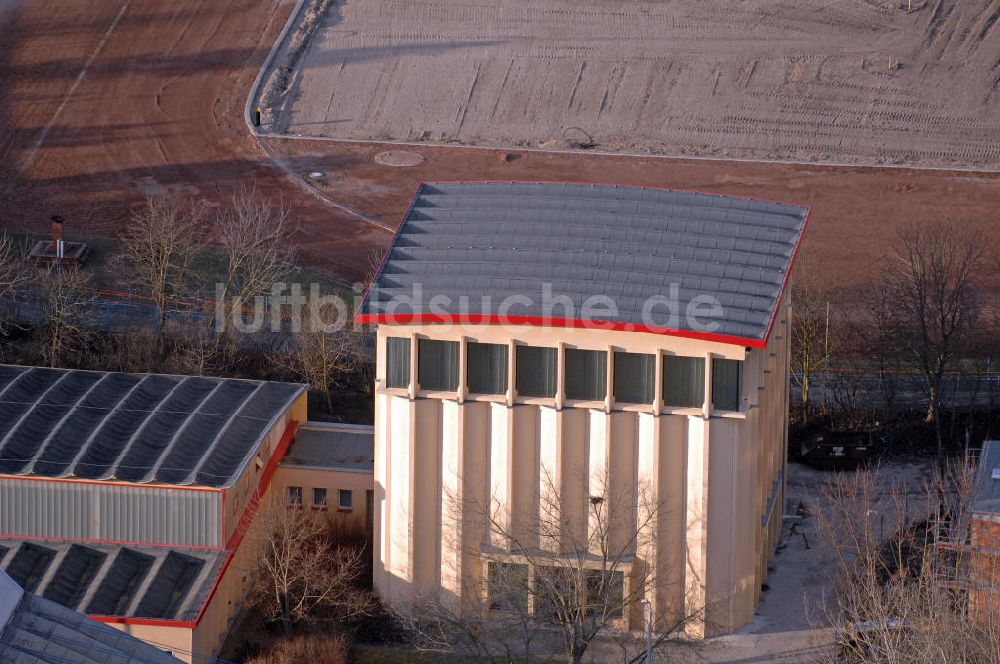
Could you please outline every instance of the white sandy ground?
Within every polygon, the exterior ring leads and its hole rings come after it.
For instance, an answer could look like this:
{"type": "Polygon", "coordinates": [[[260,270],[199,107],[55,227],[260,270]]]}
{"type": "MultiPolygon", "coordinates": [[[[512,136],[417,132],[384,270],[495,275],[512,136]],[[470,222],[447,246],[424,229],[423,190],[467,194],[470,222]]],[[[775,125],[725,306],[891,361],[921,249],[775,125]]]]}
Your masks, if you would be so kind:
{"type": "Polygon", "coordinates": [[[599,150],[857,163],[1000,166],[1000,0],[915,0],[913,13],[887,6],[907,4],[870,0],[343,0],[332,5],[291,78],[270,129],[294,134],[349,139],[414,140],[489,145],[563,147],[592,142],[599,150]]]}

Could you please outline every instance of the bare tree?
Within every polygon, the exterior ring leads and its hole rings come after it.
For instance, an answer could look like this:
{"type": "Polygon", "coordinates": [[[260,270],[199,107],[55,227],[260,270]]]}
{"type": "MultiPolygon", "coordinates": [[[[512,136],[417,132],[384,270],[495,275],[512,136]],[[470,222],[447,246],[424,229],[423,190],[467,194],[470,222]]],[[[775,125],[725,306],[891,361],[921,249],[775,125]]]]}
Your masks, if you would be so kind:
{"type": "Polygon", "coordinates": [[[831,301],[835,301],[837,297],[833,289],[820,281],[809,273],[800,270],[801,277],[795,282],[792,300],[794,304],[794,312],[791,339],[792,343],[791,370],[801,389],[801,415],[803,423],[809,420],[810,413],[810,391],[814,377],[829,368],[834,349],[835,334],[831,339],[831,301]]]}
{"type": "Polygon", "coordinates": [[[970,575],[969,521],[967,511],[971,494],[971,472],[959,463],[938,471],[915,498],[913,488],[889,480],[879,469],[837,475],[822,492],[823,508],[817,511],[818,533],[830,553],[836,601],[828,616],[839,634],[840,653],[832,653],[823,661],[875,664],[957,662],[984,664],[997,661],[1000,654],[1000,616],[995,564],[989,579],[973,579],[970,575]],[[972,589],[985,593],[994,600],[970,605],[972,589]]]}
{"type": "Polygon", "coordinates": [[[940,419],[942,386],[946,372],[960,359],[979,314],[978,286],[985,261],[986,239],[982,232],[968,225],[953,223],[935,225],[911,226],[904,229],[896,239],[884,277],[886,288],[890,295],[895,332],[908,361],[921,378],[926,404],[926,421],[935,423],[938,456],[944,454],[940,419]]]}
{"type": "Polygon", "coordinates": [[[91,312],[93,298],[88,289],[90,278],[89,274],[75,267],[53,264],[38,273],[34,280],[34,286],[40,298],[39,303],[40,324],[37,330],[42,347],[42,359],[47,366],[58,366],[68,354],[76,350],[86,335],[84,327],[91,312]]]}
{"type": "Polygon", "coordinates": [[[24,261],[24,253],[7,233],[0,229],[0,334],[5,333],[8,322],[8,310],[12,303],[11,301],[18,291],[28,283],[30,276],[24,261]]]}
{"type": "Polygon", "coordinates": [[[249,601],[260,609],[268,619],[280,622],[287,637],[291,635],[296,624],[312,624],[326,620],[344,621],[367,614],[372,606],[370,597],[359,588],[358,581],[365,566],[364,561],[367,552],[364,547],[338,546],[326,519],[314,512],[302,510],[301,505],[286,505],[281,496],[275,495],[263,503],[251,526],[248,541],[254,552],[255,567],[250,580],[249,601]]]}
{"type": "Polygon", "coordinates": [[[309,320],[294,322],[290,345],[271,356],[274,363],[289,370],[308,384],[311,390],[323,396],[328,413],[333,411],[331,389],[335,386],[344,386],[349,378],[363,369],[369,350],[369,337],[364,331],[355,329],[347,317],[345,305],[333,303],[311,307],[309,320]]]}
{"type": "Polygon", "coordinates": [[[288,207],[274,205],[260,194],[255,187],[240,186],[233,195],[228,206],[219,215],[216,222],[216,234],[226,259],[225,280],[217,290],[216,297],[232,305],[233,309],[240,309],[254,297],[269,292],[274,283],[282,281],[294,267],[294,247],[292,241],[298,226],[292,221],[288,207]]]}
{"type": "MultiPolygon", "coordinates": [[[[463,592],[464,600],[457,606],[446,598],[431,598],[421,609],[421,632],[435,641],[476,656],[511,661],[529,661],[553,650],[552,635],[565,662],[581,663],[600,635],[628,635],[629,621],[639,613],[639,600],[653,594],[658,581],[655,568],[641,560],[652,551],[653,526],[663,517],[663,509],[646,486],[613,488],[601,473],[592,478],[585,505],[574,505],[561,494],[554,479],[543,471],[536,516],[512,520],[506,506],[496,497],[474,517],[485,522],[489,544],[478,549],[485,567],[481,582],[463,592]]],[[[664,610],[656,617],[658,634],[654,644],[658,649],[687,625],[704,619],[704,608],[688,601],[681,617],[664,610]]],[[[451,510],[473,510],[469,501],[452,501],[451,510]]],[[[639,655],[625,661],[642,661],[639,655]]]]}
{"type": "Polygon", "coordinates": [[[879,389],[883,407],[883,420],[887,430],[892,426],[898,394],[897,382],[902,365],[903,350],[900,342],[896,320],[895,294],[883,283],[868,289],[868,294],[860,309],[860,314],[852,322],[853,335],[857,342],[857,347],[867,363],[877,373],[879,389]]]}
{"type": "Polygon", "coordinates": [[[168,310],[171,304],[191,295],[190,281],[194,259],[202,247],[205,236],[205,208],[195,201],[169,196],[154,196],[148,198],[146,205],[132,215],[128,229],[123,234],[124,258],[131,268],[137,281],[149,294],[158,312],[157,329],[158,345],[161,349],[168,310]]]}

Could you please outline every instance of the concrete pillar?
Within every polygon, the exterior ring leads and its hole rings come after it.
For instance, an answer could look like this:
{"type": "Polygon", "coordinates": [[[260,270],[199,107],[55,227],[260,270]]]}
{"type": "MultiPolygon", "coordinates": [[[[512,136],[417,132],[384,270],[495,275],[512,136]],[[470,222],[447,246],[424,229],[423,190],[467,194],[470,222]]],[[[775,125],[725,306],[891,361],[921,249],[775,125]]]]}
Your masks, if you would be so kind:
{"type": "Polygon", "coordinates": [[[442,412],[441,532],[440,547],[442,599],[447,602],[456,610],[464,610],[475,603],[481,584],[481,567],[478,563],[481,546],[486,540],[485,510],[489,508],[487,491],[488,437],[489,404],[484,402],[470,402],[463,405],[445,401],[442,412]]]}
{"type": "Polygon", "coordinates": [[[376,590],[385,592],[388,582],[387,574],[389,531],[389,523],[387,507],[387,498],[390,479],[389,431],[390,421],[388,416],[391,396],[376,391],[374,407],[375,411],[374,438],[374,509],[373,522],[376,526],[373,533],[373,584],[376,590]]]}
{"type": "Polygon", "coordinates": [[[529,405],[522,405],[513,407],[513,424],[511,432],[512,451],[511,468],[511,512],[512,520],[511,533],[522,547],[533,547],[538,545],[537,539],[538,531],[537,523],[539,499],[539,488],[537,479],[539,475],[539,423],[541,410],[553,411],[553,409],[529,405]]]}
{"type": "MultiPolygon", "coordinates": [[[[690,615],[705,608],[708,601],[708,527],[709,505],[709,445],[710,423],[708,419],[691,416],[687,418],[687,459],[686,522],[685,581],[686,613],[690,615]]],[[[693,638],[705,638],[705,620],[698,619],[688,622],[685,631],[693,638]]]]}
{"type": "Polygon", "coordinates": [[[636,518],[638,495],[635,479],[636,473],[637,435],[637,413],[617,411],[608,416],[608,469],[607,474],[610,487],[606,494],[606,510],[611,522],[608,541],[609,549],[614,556],[623,555],[632,556],[636,554],[634,525],[636,518]]]}
{"type": "Polygon", "coordinates": [[[538,520],[541,548],[552,551],[572,551],[583,541],[586,535],[587,476],[586,459],[587,420],[586,412],[579,409],[565,409],[560,411],[542,406],[539,410],[539,503],[538,520]]]}
{"type": "Polygon", "coordinates": [[[441,477],[442,411],[446,403],[454,414],[455,403],[434,399],[421,399],[411,403],[415,417],[410,454],[410,478],[412,490],[410,538],[413,563],[413,582],[415,599],[434,593],[440,585],[441,477]]]}
{"type": "Polygon", "coordinates": [[[402,607],[409,606],[412,600],[413,572],[412,527],[412,514],[413,494],[412,469],[414,417],[414,402],[402,397],[390,396],[388,400],[388,434],[385,459],[391,467],[388,473],[383,529],[385,556],[386,578],[382,595],[391,602],[402,607]]]}
{"type": "Polygon", "coordinates": [[[492,546],[507,548],[510,544],[500,536],[501,532],[509,533],[513,523],[513,480],[512,475],[513,453],[513,409],[498,403],[490,403],[489,464],[489,507],[492,520],[495,524],[490,535],[492,546]]]}

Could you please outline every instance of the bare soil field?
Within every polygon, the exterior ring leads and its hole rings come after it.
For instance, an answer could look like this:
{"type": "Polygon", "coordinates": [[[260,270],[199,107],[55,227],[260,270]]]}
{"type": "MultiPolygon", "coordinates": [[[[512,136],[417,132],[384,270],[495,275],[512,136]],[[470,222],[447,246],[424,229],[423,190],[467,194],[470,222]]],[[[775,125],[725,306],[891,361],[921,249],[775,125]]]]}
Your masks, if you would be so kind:
{"type": "Polygon", "coordinates": [[[284,92],[270,110],[270,131],[320,137],[556,148],[587,146],[601,151],[775,159],[833,163],[1000,167],[1000,0],[915,0],[909,13],[904,0],[461,0],[343,0],[334,3],[306,48],[284,92]]]}
{"type": "Polygon", "coordinates": [[[323,247],[338,268],[325,271],[342,275],[366,270],[364,252],[356,258],[355,247],[384,244],[385,231],[325,205],[279,168],[249,133],[243,119],[243,107],[252,82],[294,5],[286,0],[20,0],[0,14],[0,200],[0,226],[47,233],[50,214],[66,217],[68,238],[82,234],[114,236],[126,225],[130,210],[149,194],[176,193],[205,199],[211,205],[222,205],[239,182],[253,183],[266,195],[290,204],[308,232],[308,243],[323,247]]]}
{"type": "MultiPolygon", "coordinates": [[[[416,149],[390,145],[254,138],[243,121],[242,109],[254,78],[293,6],[277,0],[21,0],[0,15],[0,125],[0,226],[46,233],[51,213],[67,217],[67,235],[87,234],[113,237],[126,225],[129,213],[148,193],[173,192],[205,198],[210,205],[221,205],[238,182],[253,182],[268,196],[284,202],[303,223],[298,241],[302,264],[346,281],[364,278],[372,252],[385,249],[418,183],[425,180],[488,179],[529,179],[616,183],[692,189],[762,197],[809,205],[813,210],[802,256],[817,271],[848,286],[860,286],[879,265],[887,241],[907,221],[950,219],[993,225],[995,249],[1000,250],[1000,174],[831,167],[475,149],[428,145],[416,149]],[[312,190],[302,182],[312,170],[325,173],[312,190]],[[330,200],[361,212],[361,216],[330,204],[330,200]]],[[[999,265],[990,274],[994,287],[1000,288],[999,265]]]]}

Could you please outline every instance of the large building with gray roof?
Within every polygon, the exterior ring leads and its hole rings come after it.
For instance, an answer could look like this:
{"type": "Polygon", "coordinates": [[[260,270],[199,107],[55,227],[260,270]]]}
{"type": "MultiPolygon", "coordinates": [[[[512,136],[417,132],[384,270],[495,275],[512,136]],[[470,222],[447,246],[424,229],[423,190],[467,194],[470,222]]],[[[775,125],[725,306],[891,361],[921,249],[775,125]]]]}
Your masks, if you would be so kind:
{"type": "Polygon", "coordinates": [[[300,384],[202,377],[72,370],[0,365],[0,567],[31,593],[166,647],[186,662],[214,657],[242,600],[248,553],[241,542],[254,512],[292,442],[298,424],[306,421],[306,387],[300,384]]]}
{"type": "Polygon", "coordinates": [[[695,192],[586,184],[475,182],[420,185],[355,320],[377,326],[375,393],[375,584],[384,599],[407,611],[429,595],[489,612],[501,602],[495,580],[515,567],[526,585],[517,596],[529,615],[548,600],[531,594],[554,561],[575,559],[572,542],[587,541],[612,493],[634,517],[650,495],[663,513],[652,523],[614,528],[601,550],[615,561],[606,581],[630,598],[615,626],[633,630],[644,622],[640,598],[652,608],[654,631],[671,629],[681,622],[695,636],[726,632],[750,622],[780,530],[784,497],[791,309],[789,283],[809,211],[799,206],[695,192]]]}

